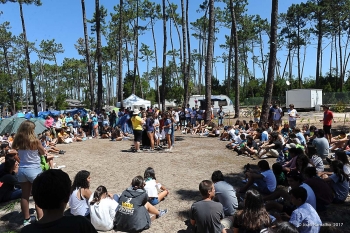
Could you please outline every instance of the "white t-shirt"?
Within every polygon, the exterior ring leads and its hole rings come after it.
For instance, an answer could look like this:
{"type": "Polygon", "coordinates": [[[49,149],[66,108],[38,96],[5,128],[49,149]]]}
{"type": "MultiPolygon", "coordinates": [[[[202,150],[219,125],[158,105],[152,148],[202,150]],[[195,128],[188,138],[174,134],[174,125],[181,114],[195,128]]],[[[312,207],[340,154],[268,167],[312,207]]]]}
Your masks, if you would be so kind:
{"type": "Polygon", "coordinates": [[[241,140],[240,135],[234,135],[233,139],[236,144],[241,144],[242,142],[242,138],[241,140]]]}
{"type": "Polygon", "coordinates": [[[297,112],[295,109],[290,110],[289,108],[288,113],[289,117],[289,121],[296,121],[296,117],[298,113],[297,112]]]}
{"type": "Polygon", "coordinates": [[[179,120],[179,115],[178,111],[175,111],[174,114],[173,114],[176,122],[179,122],[180,118],[179,120]]]}
{"type": "Polygon", "coordinates": [[[185,117],[191,117],[191,115],[192,109],[190,108],[186,108],[185,112],[185,114],[186,112],[185,117]]]}
{"type": "MultiPolygon", "coordinates": [[[[114,199],[107,197],[105,198],[100,200],[100,202],[93,205],[88,204],[90,207],[90,219],[92,224],[95,228],[96,230],[103,231],[108,231],[114,228],[114,224],[113,222],[115,217],[117,206],[118,208],[118,204],[114,199]]],[[[94,195],[91,195],[90,200],[89,198],[89,203],[92,201],[94,195]]]]}
{"type": "Polygon", "coordinates": [[[307,192],[307,198],[305,202],[306,203],[310,204],[315,210],[316,208],[316,198],[314,192],[310,186],[304,183],[303,183],[298,187],[304,187],[307,192]]]}
{"type": "Polygon", "coordinates": [[[158,192],[157,188],[159,188],[162,186],[158,183],[157,185],[156,180],[152,179],[150,180],[146,180],[144,188],[148,195],[148,197],[158,197],[158,192]]]}
{"type": "Polygon", "coordinates": [[[228,132],[228,134],[229,134],[231,138],[235,138],[236,134],[235,136],[235,131],[232,127],[228,132]]]}
{"type": "Polygon", "coordinates": [[[276,183],[276,178],[272,170],[267,170],[263,172],[260,172],[262,173],[260,174],[264,176],[263,180],[266,182],[267,187],[270,192],[274,192],[275,191],[277,182],[276,183]]]}

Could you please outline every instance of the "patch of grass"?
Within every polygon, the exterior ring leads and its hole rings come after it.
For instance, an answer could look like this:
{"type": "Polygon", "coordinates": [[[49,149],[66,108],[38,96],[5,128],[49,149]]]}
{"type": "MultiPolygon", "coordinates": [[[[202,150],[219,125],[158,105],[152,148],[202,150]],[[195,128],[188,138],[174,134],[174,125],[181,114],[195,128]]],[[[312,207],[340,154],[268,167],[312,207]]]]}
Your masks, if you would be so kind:
{"type": "Polygon", "coordinates": [[[2,210],[6,212],[10,212],[14,211],[15,206],[20,203],[20,199],[15,199],[17,200],[14,200],[10,202],[6,205],[0,208],[2,210]]]}

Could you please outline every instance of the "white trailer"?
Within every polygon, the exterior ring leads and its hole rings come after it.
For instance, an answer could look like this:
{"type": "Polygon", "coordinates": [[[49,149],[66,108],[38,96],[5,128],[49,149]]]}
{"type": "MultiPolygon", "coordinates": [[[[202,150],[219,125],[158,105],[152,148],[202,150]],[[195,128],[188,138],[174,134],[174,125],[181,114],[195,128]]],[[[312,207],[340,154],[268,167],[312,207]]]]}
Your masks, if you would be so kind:
{"type": "Polygon", "coordinates": [[[286,91],[286,108],[290,108],[289,107],[290,104],[294,104],[295,109],[315,109],[320,108],[318,107],[322,105],[322,89],[293,89],[291,90],[286,91]]]}
{"type": "MultiPolygon", "coordinates": [[[[212,101],[211,101],[214,106],[213,110],[215,114],[221,105],[223,107],[223,111],[226,113],[234,113],[234,106],[230,98],[226,95],[225,95],[219,94],[221,95],[212,95],[211,97],[212,101]]],[[[205,103],[205,95],[192,95],[189,100],[189,104],[191,108],[198,104],[199,108],[203,109],[206,107],[201,105],[205,103]]]]}

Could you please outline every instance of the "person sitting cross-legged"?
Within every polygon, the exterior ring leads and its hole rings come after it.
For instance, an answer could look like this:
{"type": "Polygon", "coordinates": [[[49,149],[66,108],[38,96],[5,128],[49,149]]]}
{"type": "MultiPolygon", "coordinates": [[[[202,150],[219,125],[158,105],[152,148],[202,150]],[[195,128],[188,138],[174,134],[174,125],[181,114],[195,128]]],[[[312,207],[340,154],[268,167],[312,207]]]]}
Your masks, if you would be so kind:
{"type": "Polygon", "coordinates": [[[190,215],[190,223],[197,228],[196,232],[221,233],[226,233],[225,226],[220,222],[224,217],[223,205],[218,202],[214,202],[213,200],[215,196],[215,188],[213,183],[209,180],[203,180],[199,185],[199,190],[201,194],[202,200],[196,202],[191,206],[190,215]]]}
{"type": "Polygon", "coordinates": [[[81,216],[64,216],[64,211],[69,200],[71,185],[71,181],[68,175],[61,170],[51,169],[38,175],[33,182],[32,191],[33,198],[35,202],[43,211],[43,216],[39,221],[26,226],[22,229],[21,233],[33,233],[31,232],[40,233],[57,233],[61,232],[70,233],[97,233],[97,232],[91,223],[85,218],[81,216]]]}
{"type": "Polygon", "coordinates": [[[254,184],[255,183],[257,184],[257,188],[261,193],[265,194],[269,194],[275,191],[276,187],[276,178],[272,170],[270,169],[269,164],[266,160],[260,160],[258,163],[259,171],[255,171],[250,169],[249,170],[246,174],[247,181],[245,187],[241,188],[239,192],[242,193],[248,190],[248,188],[254,184]]]}

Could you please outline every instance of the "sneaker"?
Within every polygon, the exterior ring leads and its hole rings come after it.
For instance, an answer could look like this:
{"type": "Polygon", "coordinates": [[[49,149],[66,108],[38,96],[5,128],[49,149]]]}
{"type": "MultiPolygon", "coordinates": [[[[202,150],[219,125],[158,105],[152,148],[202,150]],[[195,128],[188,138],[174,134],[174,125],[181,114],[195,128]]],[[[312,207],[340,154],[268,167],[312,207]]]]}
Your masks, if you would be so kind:
{"type": "Polygon", "coordinates": [[[172,145],[169,149],[170,152],[173,148],[173,147],[172,145]]]}
{"type": "Polygon", "coordinates": [[[55,155],[54,158],[59,158],[61,156],[55,155]]]}
{"type": "Polygon", "coordinates": [[[267,155],[263,155],[259,158],[262,159],[268,158],[268,156],[267,155]]]}
{"type": "Polygon", "coordinates": [[[65,153],[61,150],[60,152],[59,150],[59,154],[63,154],[65,153]]]}
{"type": "Polygon", "coordinates": [[[26,226],[31,224],[32,223],[36,222],[37,221],[35,216],[30,216],[30,217],[27,221],[26,218],[23,222],[23,225],[26,226]]]}
{"type": "Polygon", "coordinates": [[[135,151],[138,153],[142,153],[144,151],[140,150],[135,151]]]}
{"type": "Polygon", "coordinates": [[[156,217],[159,218],[165,215],[168,211],[169,210],[165,209],[163,210],[159,210],[159,215],[156,217]]]}
{"type": "Polygon", "coordinates": [[[65,165],[61,165],[59,166],[58,166],[55,168],[53,169],[61,169],[67,167],[65,165]]]}

